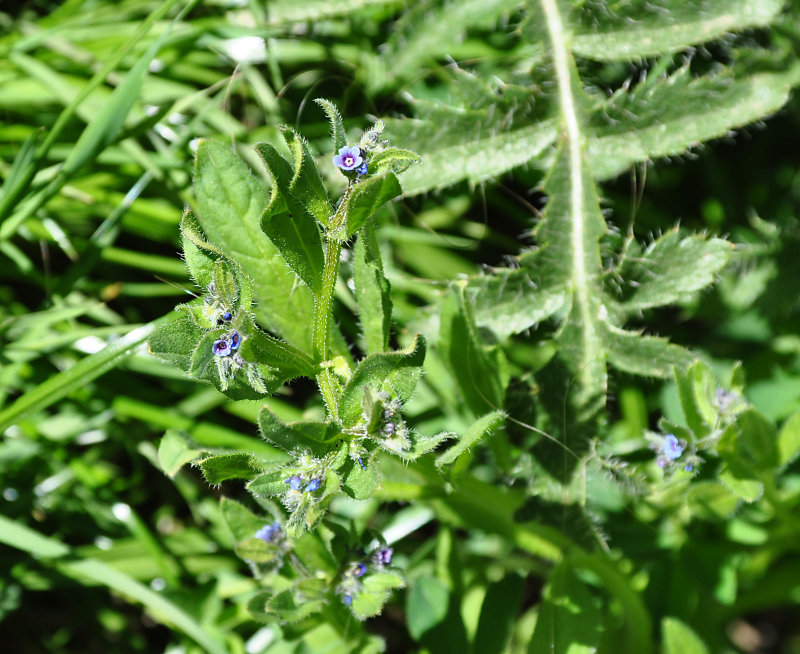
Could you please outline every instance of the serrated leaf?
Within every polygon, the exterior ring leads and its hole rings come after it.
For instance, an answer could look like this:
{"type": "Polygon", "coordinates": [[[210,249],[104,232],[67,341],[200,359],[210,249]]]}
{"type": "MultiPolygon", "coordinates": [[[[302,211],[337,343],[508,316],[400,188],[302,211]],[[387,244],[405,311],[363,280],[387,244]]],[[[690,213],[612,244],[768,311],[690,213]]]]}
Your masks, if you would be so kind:
{"type": "Polygon", "coordinates": [[[419,378],[426,351],[426,342],[423,336],[417,335],[409,347],[399,351],[370,354],[361,361],[343,390],[339,407],[342,423],[346,426],[352,426],[360,420],[362,412],[362,397],[365,388],[372,387],[379,390],[393,391],[401,402],[406,402],[411,396],[419,378]]]}
{"type": "MultiPolygon", "coordinates": [[[[419,145],[422,162],[401,174],[404,195],[410,196],[447,187],[465,181],[471,184],[478,184],[532,161],[542,154],[556,139],[557,131],[552,121],[544,121],[539,123],[476,138],[471,135],[460,143],[436,147],[437,140],[424,133],[435,131],[435,127],[428,128],[425,123],[417,122],[414,129],[421,135],[412,142],[419,145]]],[[[410,126],[404,126],[403,132],[411,131],[410,126]]],[[[393,136],[401,143],[402,136],[393,136]]]]}
{"type": "MultiPolygon", "coordinates": [[[[312,291],[315,295],[320,292],[324,265],[324,258],[319,230],[314,218],[303,203],[314,196],[308,194],[308,189],[292,189],[293,182],[300,179],[301,174],[306,186],[311,186],[308,180],[311,174],[293,170],[291,164],[282,157],[272,145],[265,143],[256,144],[256,149],[263,160],[272,179],[273,187],[269,203],[261,218],[261,226],[264,232],[278,249],[288,265],[312,291]]],[[[301,149],[301,164],[309,165],[303,158],[301,149]]],[[[312,160],[310,165],[315,165],[312,160]]]]}
{"type": "Polygon", "coordinates": [[[636,260],[635,265],[627,266],[623,263],[622,275],[627,283],[632,283],[635,287],[633,294],[621,304],[621,308],[630,313],[653,307],[672,304],[687,294],[698,291],[712,284],[716,275],[728,263],[733,245],[718,238],[707,238],[698,235],[682,238],[676,228],[653,242],[636,260]]]}
{"type": "Polygon", "coordinates": [[[539,614],[533,636],[528,647],[528,654],[592,654],[597,651],[601,635],[604,629],[602,613],[597,603],[585,586],[576,576],[569,559],[565,559],[553,570],[539,610],[539,614]]]}
{"type": "Polygon", "coordinates": [[[232,454],[224,454],[211,456],[198,462],[205,478],[210,484],[218,484],[230,479],[241,479],[250,480],[263,472],[263,466],[254,456],[243,453],[236,453],[232,454]]]}
{"type": "Polygon", "coordinates": [[[520,267],[494,269],[490,273],[470,278],[468,285],[468,295],[473,306],[473,315],[478,326],[488,328],[501,340],[530,328],[547,319],[561,309],[566,299],[566,293],[563,287],[552,289],[544,287],[536,281],[536,268],[527,268],[531,252],[520,257],[520,267]]]}
{"type": "Polygon", "coordinates": [[[708,650],[703,642],[690,627],[676,618],[668,617],[662,618],[662,629],[664,654],[708,654],[708,650]]]}
{"type": "Polygon", "coordinates": [[[196,449],[191,447],[186,436],[175,430],[170,429],[165,433],[160,442],[158,448],[158,461],[163,471],[170,477],[174,477],[183,466],[196,458],[202,453],[202,449],[196,449]]]}
{"type": "Polygon", "coordinates": [[[458,442],[436,458],[436,465],[439,467],[454,463],[465,452],[477,444],[483,439],[491,435],[494,430],[505,420],[505,414],[501,411],[494,411],[481,417],[473,423],[464,435],[459,438],[458,442]]]}
{"type": "Polygon", "coordinates": [[[313,300],[310,290],[303,286],[297,286],[295,274],[287,268],[283,258],[261,229],[261,217],[268,203],[266,192],[242,160],[228,147],[212,141],[204,140],[198,146],[194,177],[198,220],[210,242],[236,259],[245,274],[254,281],[257,301],[254,309],[259,322],[277,333],[302,351],[311,351],[311,333],[306,327],[313,321],[313,300]]]}
{"type": "Polygon", "coordinates": [[[449,590],[438,579],[427,576],[422,576],[417,578],[410,587],[406,597],[406,619],[410,635],[416,640],[420,639],[422,635],[444,620],[447,614],[450,596],[449,590]]]}
{"type": "Polygon", "coordinates": [[[323,456],[332,448],[329,433],[333,427],[327,423],[308,422],[284,423],[265,405],[259,413],[259,426],[263,438],[288,452],[308,449],[316,456],[323,456]]]}
{"type": "Polygon", "coordinates": [[[670,377],[674,368],[687,368],[697,359],[688,350],[670,343],[665,339],[619,329],[607,323],[604,326],[604,345],[607,351],[608,363],[619,370],[637,375],[664,378],[670,377]]]}
{"type": "Polygon", "coordinates": [[[788,101],[790,88],[796,73],[782,74],[759,74],[739,80],[706,78],[690,79],[688,69],[683,70],[647,92],[646,103],[647,111],[642,111],[637,103],[636,107],[620,106],[620,113],[629,117],[609,128],[595,129],[588,143],[588,157],[594,177],[598,179],[609,179],[627,170],[635,163],[680,154],[705,141],[725,136],[732,129],[744,126],[778,110],[788,101]],[[630,120],[631,115],[637,116],[637,120],[630,120]]]}
{"type": "Polygon", "coordinates": [[[727,36],[728,33],[768,25],[782,8],[783,0],[761,0],[755,3],[749,0],[727,0],[723,3],[706,0],[683,1],[668,3],[666,7],[643,3],[637,6],[626,5],[624,11],[608,12],[609,5],[604,5],[602,19],[598,20],[591,7],[583,14],[579,11],[572,15],[575,30],[571,43],[572,50],[577,55],[601,61],[625,61],[679,51],[691,46],[727,36]]]}
{"type": "Polygon", "coordinates": [[[355,248],[353,268],[353,278],[355,286],[355,295],[359,310],[359,320],[366,344],[367,352],[372,353],[389,350],[389,341],[392,305],[390,293],[391,288],[389,282],[384,275],[380,252],[373,225],[369,223],[361,229],[355,248]]]}
{"type": "Polygon", "coordinates": [[[341,116],[335,105],[327,99],[318,98],[314,100],[323,110],[326,114],[331,124],[333,147],[334,151],[338,152],[338,150],[347,144],[346,138],[346,134],[341,116]]]}

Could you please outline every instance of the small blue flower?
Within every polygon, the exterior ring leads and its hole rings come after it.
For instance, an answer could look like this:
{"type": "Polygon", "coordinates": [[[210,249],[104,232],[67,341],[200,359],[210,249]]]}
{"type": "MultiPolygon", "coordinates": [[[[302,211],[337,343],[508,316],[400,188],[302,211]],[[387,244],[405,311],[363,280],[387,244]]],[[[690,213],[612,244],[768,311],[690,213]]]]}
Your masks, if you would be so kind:
{"type": "Polygon", "coordinates": [[[356,563],[351,571],[351,573],[354,577],[359,578],[366,574],[367,570],[367,566],[362,562],[356,563]]]}
{"type": "Polygon", "coordinates": [[[219,357],[226,357],[231,355],[232,351],[231,345],[228,340],[224,339],[220,339],[215,341],[212,345],[212,353],[219,357]]]}
{"type": "Polygon", "coordinates": [[[379,566],[389,565],[391,562],[393,554],[393,549],[390,547],[384,547],[373,553],[372,558],[374,563],[379,566]]]}
{"type": "Polygon", "coordinates": [[[677,460],[683,453],[683,447],[677,437],[673,434],[667,434],[664,438],[662,445],[662,453],[670,460],[677,460]]]}
{"type": "Polygon", "coordinates": [[[280,525],[277,521],[269,525],[265,525],[256,532],[255,537],[269,543],[273,543],[279,538],[281,530],[280,525]]]}
{"type": "Polygon", "coordinates": [[[348,606],[351,606],[352,602],[352,596],[349,594],[345,594],[343,597],[343,603],[348,606]]]}
{"type": "Polygon", "coordinates": [[[367,174],[368,172],[368,166],[366,162],[363,162],[356,170],[359,176],[363,176],[367,174]]]}
{"type": "Polygon", "coordinates": [[[344,146],[338,150],[338,154],[332,157],[332,161],[334,165],[344,171],[351,171],[361,167],[363,160],[358,146],[344,146]]]}
{"type": "Polygon", "coordinates": [[[289,486],[292,490],[299,491],[302,486],[302,478],[298,475],[293,475],[285,480],[285,483],[289,484],[289,486]]]}
{"type": "Polygon", "coordinates": [[[221,316],[222,320],[226,321],[230,321],[232,317],[232,315],[230,311],[224,311],[221,316]]]}
{"type": "Polygon", "coordinates": [[[382,429],[382,433],[386,436],[390,436],[394,434],[396,430],[396,425],[391,422],[387,422],[382,429]]]}
{"type": "Polygon", "coordinates": [[[689,472],[693,472],[694,466],[690,463],[686,463],[683,468],[684,471],[689,472]]]}
{"type": "Polygon", "coordinates": [[[230,349],[236,351],[240,344],[240,337],[237,331],[233,331],[230,337],[230,349]]]}
{"type": "Polygon", "coordinates": [[[313,492],[319,489],[321,484],[320,478],[315,478],[308,483],[304,489],[305,492],[313,492]]]}

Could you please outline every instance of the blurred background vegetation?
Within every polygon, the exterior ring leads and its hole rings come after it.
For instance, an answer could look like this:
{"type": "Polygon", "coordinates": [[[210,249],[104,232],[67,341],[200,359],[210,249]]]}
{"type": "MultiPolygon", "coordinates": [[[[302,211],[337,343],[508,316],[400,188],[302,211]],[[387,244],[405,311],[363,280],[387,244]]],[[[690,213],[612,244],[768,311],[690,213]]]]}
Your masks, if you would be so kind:
{"type": "MultiPolygon", "coordinates": [[[[235,483],[211,489],[191,467],[169,478],[158,463],[157,446],[166,429],[176,428],[208,447],[258,448],[253,424],[259,403],[232,401],[150,357],[141,347],[94,379],[54,390],[41,384],[135,328],[167,315],[192,287],[180,257],[178,226],[183,206],[190,202],[194,139],[209,137],[236,144],[255,166],[250,144],[277,140],[276,125],[293,125],[325,154],[328,125],[312,98],[334,99],[353,134],[367,126],[369,117],[414,117],[426,103],[448,102],[466,92],[458,77],[472,71],[482,79],[521,83],[527,62],[538,56],[516,28],[522,13],[516,2],[357,0],[238,1],[38,0],[0,5],[0,300],[0,423],[0,514],[72,548],[70,557],[52,563],[39,549],[0,548],[0,643],[12,653],[199,651],[192,624],[220,639],[230,652],[333,652],[328,624],[305,625],[300,646],[291,626],[279,633],[252,622],[244,607],[257,583],[231,550],[232,540],[219,516],[218,497],[244,495],[235,483]],[[83,560],[100,561],[127,575],[118,584],[76,564],[83,560]],[[43,387],[24,416],[15,412],[13,400],[43,387]],[[160,605],[154,595],[181,609],[188,623],[160,605]]],[[[800,105],[795,97],[769,120],[652,166],[637,166],[604,184],[601,191],[621,235],[632,221],[644,241],[676,225],[729,237],[738,246],[716,289],[647,318],[650,330],[710,355],[722,370],[742,360],[750,402],[771,419],[780,422],[800,407],[800,255],[797,210],[800,205],[800,105]]],[[[542,169],[532,164],[480,183],[461,182],[407,198],[380,216],[380,239],[392,256],[387,263],[399,327],[424,319],[423,309],[448,280],[503,262],[531,243],[529,232],[543,203],[542,169]]],[[[711,623],[729,631],[703,634],[713,651],[800,652],[797,546],[787,544],[800,530],[796,516],[777,537],[789,554],[778,569],[739,593],[734,570],[744,559],[755,571],[764,535],[749,523],[731,536],[713,525],[676,538],[646,592],[653,615],[696,614],[708,590],[721,600],[711,623]]],[[[722,58],[748,69],[779,70],[791,61],[800,30],[796,3],[790,3],[772,30],[754,30],[675,57],[672,66],[712,67],[722,58]],[[771,45],[773,56],[760,59],[755,47],[771,45]]],[[[431,515],[396,504],[376,518],[377,502],[361,516],[409,533],[398,552],[409,577],[431,573],[453,533],[434,525],[431,515]]],[[[616,375],[611,390],[609,428],[636,433],[677,410],[673,386],[616,375]]],[[[466,537],[462,557],[476,577],[461,612],[475,618],[490,581],[492,558],[505,549],[476,532],[466,537]]],[[[382,616],[367,623],[366,630],[386,638],[390,652],[415,651],[400,593],[382,616]]],[[[622,510],[609,532],[645,558],[670,541],[669,526],[651,534],[622,510]]],[[[310,383],[296,383],[268,402],[285,420],[322,412],[310,383]]],[[[601,96],[655,64],[591,64],[601,96]]],[[[520,615],[538,602],[542,587],[533,569],[524,589],[520,615]]],[[[445,644],[427,643],[429,651],[463,651],[457,632],[442,632],[445,644]]],[[[420,402],[417,424],[442,422],[435,408],[420,402]]],[[[355,342],[355,324],[342,312],[343,330],[355,342]]],[[[407,124],[390,121],[389,130],[402,135],[407,124]]]]}

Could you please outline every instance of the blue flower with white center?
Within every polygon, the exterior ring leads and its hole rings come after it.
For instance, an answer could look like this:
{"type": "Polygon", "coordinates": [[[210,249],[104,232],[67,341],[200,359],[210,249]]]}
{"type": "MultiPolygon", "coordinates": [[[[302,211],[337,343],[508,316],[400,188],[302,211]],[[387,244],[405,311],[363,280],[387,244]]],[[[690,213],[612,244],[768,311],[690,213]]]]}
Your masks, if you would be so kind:
{"type": "Polygon", "coordinates": [[[226,357],[230,356],[233,350],[230,343],[227,339],[220,339],[215,341],[212,345],[212,353],[219,357],[226,357]]]}
{"type": "Polygon", "coordinates": [[[321,478],[315,478],[308,483],[304,489],[305,492],[313,492],[319,489],[321,484],[321,478]]]}
{"type": "Polygon", "coordinates": [[[684,448],[678,439],[674,434],[667,434],[664,438],[662,444],[662,451],[668,460],[677,460],[683,453],[684,448]]]}
{"type": "Polygon", "coordinates": [[[359,146],[344,146],[338,150],[338,154],[332,157],[332,161],[334,165],[344,171],[352,171],[362,166],[363,160],[359,146]]]}
{"type": "Polygon", "coordinates": [[[273,543],[280,538],[281,532],[280,524],[276,521],[271,524],[264,526],[257,531],[254,537],[268,543],[273,543]]]}
{"type": "Polygon", "coordinates": [[[358,562],[352,567],[351,573],[354,577],[359,578],[365,575],[367,571],[367,566],[362,562],[358,562]]]}

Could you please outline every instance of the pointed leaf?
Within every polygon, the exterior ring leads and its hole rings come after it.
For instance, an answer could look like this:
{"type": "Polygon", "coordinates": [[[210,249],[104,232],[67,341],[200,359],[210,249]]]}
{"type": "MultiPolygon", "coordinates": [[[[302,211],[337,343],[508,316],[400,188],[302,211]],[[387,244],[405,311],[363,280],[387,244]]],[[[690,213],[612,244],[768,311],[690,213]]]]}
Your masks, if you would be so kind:
{"type": "Polygon", "coordinates": [[[620,370],[637,375],[665,378],[672,376],[673,368],[688,368],[697,359],[688,350],[670,343],[665,339],[618,329],[609,324],[604,324],[604,342],[608,355],[608,363],[620,370]]]}
{"type": "Polygon", "coordinates": [[[254,456],[244,453],[235,453],[210,456],[198,462],[205,478],[210,484],[218,484],[230,479],[240,479],[251,480],[263,471],[263,467],[254,456]]]}
{"type": "Polygon", "coordinates": [[[336,153],[341,148],[347,144],[346,138],[346,134],[341,116],[333,103],[326,99],[317,98],[315,101],[325,112],[331,124],[333,146],[336,153]]]}
{"type": "Polygon", "coordinates": [[[168,430],[162,438],[159,444],[158,451],[158,460],[163,471],[170,477],[174,477],[183,466],[195,459],[204,451],[200,449],[195,449],[191,447],[186,436],[175,430],[168,430]]]}
{"type": "Polygon", "coordinates": [[[458,458],[472,447],[476,445],[483,439],[491,435],[496,428],[501,425],[505,418],[505,414],[501,411],[494,411],[483,416],[474,422],[463,436],[459,438],[458,442],[436,458],[436,465],[440,467],[444,465],[455,463],[458,458]]]}
{"type": "Polygon", "coordinates": [[[263,438],[288,452],[309,449],[315,456],[322,456],[330,450],[331,444],[327,442],[330,425],[326,423],[305,422],[285,424],[265,405],[259,413],[259,426],[263,438]]]}
{"type": "Polygon", "coordinates": [[[708,654],[708,650],[703,642],[690,627],[676,618],[668,617],[662,618],[663,650],[664,654],[708,654]]]}
{"type": "Polygon", "coordinates": [[[290,190],[294,198],[298,198],[303,204],[308,213],[316,219],[321,225],[327,225],[334,210],[307,141],[293,130],[285,127],[281,132],[294,159],[294,175],[290,184],[290,190]]]}
{"type": "Polygon", "coordinates": [[[438,579],[427,576],[421,576],[411,585],[407,594],[406,605],[406,618],[409,632],[415,640],[419,640],[423,634],[439,624],[447,616],[450,595],[448,589],[438,579]]]}
{"type": "Polygon", "coordinates": [[[242,504],[227,497],[222,497],[220,501],[220,509],[225,522],[232,533],[237,542],[254,537],[257,531],[266,524],[272,521],[259,517],[242,504]]]}
{"type": "Polygon", "coordinates": [[[394,173],[389,172],[382,175],[372,176],[357,182],[343,201],[347,202],[345,234],[343,240],[352,236],[367,223],[383,205],[401,194],[402,190],[399,181],[394,173]]]}
{"type": "Polygon", "coordinates": [[[354,253],[353,273],[356,300],[359,308],[359,319],[364,336],[368,353],[387,351],[389,347],[389,341],[392,307],[389,282],[384,275],[380,252],[373,225],[369,223],[360,230],[354,253]]]}

